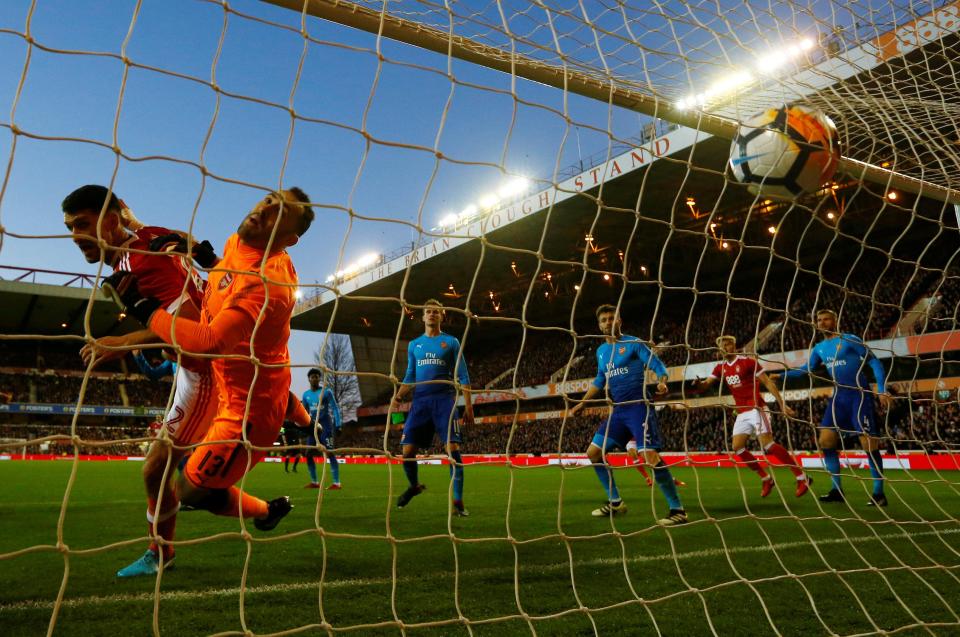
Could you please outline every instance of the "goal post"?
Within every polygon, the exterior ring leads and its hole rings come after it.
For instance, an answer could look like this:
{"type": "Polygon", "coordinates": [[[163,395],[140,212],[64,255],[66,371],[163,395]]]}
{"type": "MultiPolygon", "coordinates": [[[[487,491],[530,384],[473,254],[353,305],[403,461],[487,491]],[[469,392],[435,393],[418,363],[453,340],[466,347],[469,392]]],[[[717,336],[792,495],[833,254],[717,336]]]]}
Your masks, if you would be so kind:
{"type": "Polygon", "coordinates": [[[6,263],[85,271],[65,285],[0,280],[0,624],[29,634],[525,636],[536,635],[937,634],[960,630],[960,188],[960,147],[954,141],[960,84],[960,0],[830,3],[657,0],[167,0],[159,2],[0,1],[0,97],[10,94],[9,122],[0,113],[0,153],[7,167],[0,193],[0,253],[6,263]],[[731,169],[731,140],[749,116],[804,98],[806,113],[834,117],[845,175],[793,199],[769,199],[731,169]],[[798,39],[816,31],[819,47],[798,39]]]}
{"type": "MultiPolygon", "coordinates": [[[[295,11],[341,24],[383,37],[483,66],[532,81],[667,121],[732,141],[738,130],[738,121],[702,110],[689,108],[678,108],[677,100],[659,96],[655,88],[647,92],[639,90],[636,83],[604,73],[587,74],[572,65],[558,66],[474,41],[466,37],[442,31],[427,25],[398,17],[390,13],[389,4],[385,3],[381,12],[346,0],[260,0],[295,11]]],[[[842,157],[837,169],[850,177],[960,206],[960,190],[930,182],[849,157],[842,157]]]]}

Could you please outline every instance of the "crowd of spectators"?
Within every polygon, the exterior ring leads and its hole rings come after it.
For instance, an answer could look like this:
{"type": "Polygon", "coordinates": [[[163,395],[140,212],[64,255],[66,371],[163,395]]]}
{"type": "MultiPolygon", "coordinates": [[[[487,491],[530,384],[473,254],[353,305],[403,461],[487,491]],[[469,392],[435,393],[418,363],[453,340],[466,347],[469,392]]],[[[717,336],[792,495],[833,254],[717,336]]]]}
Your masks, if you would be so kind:
{"type": "MultiPolygon", "coordinates": [[[[584,452],[605,416],[599,415],[581,415],[564,420],[558,418],[491,424],[477,424],[464,429],[463,452],[471,454],[539,454],[584,452]]],[[[937,404],[929,399],[915,396],[910,402],[901,397],[896,400],[896,408],[887,415],[878,411],[879,421],[885,432],[883,438],[890,451],[927,450],[960,450],[960,410],[956,402],[937,404]]],[[[660,408],[658,416],[664,451],[728,453],[732,427],[737,414],[727,407],[713,406],[687,409],[660,408]]],[[[776,413],[772,419],[775,439],[788,448],[798,451],[816,451],[817,427],[827,406],[827,397],[790,402],[797,415],[788,419],[776,413]]],[[[338,441],[339,447],[383,448],[383,431],[354,427],[345,429],[338,441]]],[[[393,453],[399,453],[400,430],[389,430],[386,448],[393,453]]],[[[429,452],[443,454],[443,448],[438,444],[429,452]]]]}
{"type": "MultiPolygon", "coordinates": [[[[74,404],[78,399],[82,382],[82,374],[86,369],[79,355],[80,341],[38,340],[0,340],[0,368],[7,370],[0,373],[0,400],[7,402],[35,402],[49,404],[74,404]]],[[[95,369],[96,374],[89,377],[84,396],[84,405],[124,406],[122,384],[126,391],[131,406],[166,406],[171,386],[169,379],[158,381],[139,380],[125,375],[118,360],[110,363],[98,365],[95,369]]],[[[131,360],[128,366],[128,373],[140,372],[131,360]]]]}
{"type": "MultiPolygon", "coordinates": [[[[141,455],[145,450],[145,443],[143,439],[150,436],[147,419],[129,419],[124,421],[114,420],[105,421],[105,425],[78,425],[76,431],[81,440],[80,453],[94,455],[141,455]]],[[[67,439],[71,434],[70,424],[32,423],[30,424],[0,424],[0,439],[15,440],[27,440],[25,447],[5,447],[5,453],[18,453],[22,451],[29,453],[73,454],[74,450],[72,442],[67,439]],[[65,439],[51,440],[42,443],[38,440],[51,436],[63,436],[65,439]]]]}
{"type": "MultiPolygon", "coordinates": [[[[585,451],[605,416],[600,414],[587,414],[565,419],[557,418],[488,424],[476,424],[464,429],[463,452],[469,454],[579,454],[585,451]]],[[[928,396],[912,396],[910,402],[900,396],[889,414],[879,414],[885,448],[889,451],[960,451],[960,407],[956,401],[938,403],[928,396]]],[[[688,409],[661,408],[657,413],[665,452],[683,452],[730,453],[730,432],[736,413],[724,407],[714,406],[688,409]]],[[[143,453],[142,443],[123,440],[149,437],[149,421],[145,419],[109,417],[90,425],[90,420],[78,423],[77,432],[84,441],[117,441],[103,446],[85,445],[82,452],[124,455],[143,453]]],[[[790,420],[776,413],[772,420],[775,439],[788,448],[797,452],[816,452],[816,427],[827,405],[827,397],[790,403],[798,414],[790,420]]],[[[33,440],[53,435],[70,436],[70,423],[62,420],[27,424],[0,424],[0,438],[33,440]]],[[[372,455],[384,448],[384,429],[347,425],[337,439],[338,448],[369,449],[372,455]]],[[[393,454],[400,454],[400,429],[387,429],[387,449],[393,454]]],[[[72,453],[70,442],[61,442],[47,448],[50,453],[72,453]]],[[[443,454],[443,446],[436,444],[427,453],[443,454]]],[[[40,452],[36,445],[28,445],[27,453],[40,452]]]]}
{"type": "Polygon", "coordinates": [[[130,406],[139,407],[166,407],[172,386],[172,381],[168,379],[156,381],[139,380],[128,380],[124,381],[127,394],[130,406]]]}
{"type": "Polygon", "coordinates": [[[847,275],[836,272],[833,276],[821,278],[811,273],[799,273],[795,289],[803,289],[802,293],[792,295],[789,310],[779,319],[784,323],[779,334],[761,349],[762,353],[808,349],[816,338],[814,311],[824,308],[839,312],[839,330],[860,336],[867,340],[881,337],[889,333],[901,319],[904,312],[924,296],[933,292],[939,279],[938,275],[895,261],[887,261],[882,257],[862,258],[847,275]],[[878,273],[882,273],[882,278],[878,280],[878,273]]]}
{"type": "Polygon", "coordinates": [[[29,377],[19,374],[0,374],[0,393],[2,393],[6,402],[29,402],[30,398],[30,382],[29,377]]]}
{"type": "MultiPolygon", "coordinates": [[[[875,253],[865,253],[854,263],[824,264],[822,274],[799,270],[794,281],[766,287],[761,299],[750,300],[719,293],[664,297],[650,328],[651,317],[624,315],[623,332],[654,342],[658,354],[667,366],[699,363],[718,359],[714,339],[721,334],[734,334],[743,346],[752,341],[770,324],[779,324],[757,351],[763,353],[808,349],[816,338],[814,311],[823,307],[839,312],[841,330],[870,339],[887,335],[903,317],[903,313],[923,297],[935,293],[939,300],[927,331],[953,329],[955,312],[960,298],[960,272],[955,268],[945,276],[875,253]]],[[[467,352],[474,387],[482,387],[505,371],[517,365],[516,378],[509,373],[492,388],[520,387],[545,383],[570,361],[574,340],[563,332],[527,329],[527,343],[520,352],[521,333],[505,333],[497,339],[496,347],[472,346],[467,352]]],[[[587,322],[576,325],[578,337],[567,379],[588,378],[596,373],[595,352],[601,341],[594,324],[587,322]]]]}
{"type": "Polygon", "coordinates": [[[0,340],[0,360],[4,367],[33,368],[37,367],[37,346],[36,341],[30,340],[0,340]]]}
{"type": "MultiPolygon", "coordinates": [[[[41,403],[66,404],[75,404],[79,398],[83,379],[81,377],[44,374],[31,377],[36,386],[37,401],[41,403]]],[[[96,377],[90,377],[87,383],[83,403],[89,405],[118,405],[122,404],[119,391],[119,382],[115,380],[96,377]]]]}
{"type": "Polygon", "coordinates": [[[960,306],[960,266],[948,269],[946,273],[938,279],[933,287],[935,300],[935,304],[928,323],[924,327],[926,332],[931,332],[953,330],[957,328],[957,311],[960,306]]]}
{"type": "Polygon", "coordinates": [[[949,451],[960,452],[960,409],[957,402],[940,403],[930,399],[919,399],[915,396],[913,401],[909,402],[899,398],[886,423],[890,435],[886,441],[889,449],[904,450],[949,451]]]}
{"type": "MultiPolygon", "coordinates": [[[[45,404],[75,404],[79,398],[83,379],[79,376],[70,376],[46,373],[38,374],[12,374],[2,373],[0,377],[0,392],[6,402],[31,403],[31,385],[35,390],[35,402],[45,404]]],[[[121,383],[125,386],[130,406],[166,406],[171,387],[171,381],[151,381],[131,379],[122,380],[95,376],[89,376],[83,399],[84,405],[120,406],[124,404],[121,391],[121,383]]]]}
{"type": "MultiPolygon", "coordinates": [[[[86,367],[78,353],[83,343],[79,339],[59,340],[4,340],[0,341],[0,366],[7,367],[35,369],[40,371],[51,370],[63,370],[84,371],[86,367]]],[[[116,373],[121,372],[122,368],[118,361],[97,364],[97,371],[116,373]]]]}

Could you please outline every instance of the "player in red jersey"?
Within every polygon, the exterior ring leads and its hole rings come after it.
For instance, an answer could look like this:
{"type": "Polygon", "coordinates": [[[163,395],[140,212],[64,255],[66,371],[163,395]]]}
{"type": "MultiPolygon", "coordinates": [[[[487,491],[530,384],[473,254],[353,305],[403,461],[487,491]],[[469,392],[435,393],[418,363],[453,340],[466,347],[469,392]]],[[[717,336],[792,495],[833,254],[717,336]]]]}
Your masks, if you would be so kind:
{"type": "MultiPolygon", "coordinates": [[[[645,468],[643,460],[641,461],[636,439],[632,438],[627,444],[625,448],[631,463],[641,474],[644,478],[648,487],[652,487],[653,482],[645,468]]],[[[687,486],[684,481],[674,478],[674,484],[679,487],[683,487],[687,486]]]]}
{"type": "Polygon", "coordinates": [[[785,416],[792,417],[796,415],[793,409],[786,405],[775,383],[764,372],[755,359],[738,354],[735,336],[724,335],[717,338],[717,344],[725,360],[716,365],[709,378],[696,380],[693,384],[695,388],[708,389],[718,382],[723,383],[734,398],[738,414],[733,428],[732,445],[736,458],[759,475],[762,481],[761,497],[767,497],[774,486],[773,477],[766,472],[755,457],[746,447],[750,438],[756,437],[765,453],[788,467],[795,476],[797,482],[795,494],[798,498],[807,492],[812,479],[808,478],[795,460],[786,449],[774,441],[769,413],[760,392],[760,383],[773,395],[785,416]]]}
{"type": "Polygon", "coordinates": [[[118,270],[102,284],[124,310],[166,341],[194,354],[216,355],[212,363],[220,402],[212,426],[186,464],[176,487],[182,502],[218,515],[251,518],[259,530],[271,530],[293,509],[287,496],[265,502],[234,485],[269,452],[286,418],[302,426],[310,426],[310,417],[289,391],[290,381],[288,341],[298,279],[286,248],[296,244],[315,218],[307,196],[298,187],[269,195],[258,203],[228,240],[217,268],[210,272],[200,320],[175,315],[163,310],[162,302],[143,293],[136,275],[118,270]]]}
{"type": "MultiPolygon", "coordinates": [[[[73,240],[89,263],[99,262],[101,258],[114,269],[136,273],[143,290],[159,300],[168,311],[177,311],[184,317],[199,318],[204,283],[187,259],[149,253],[156,240],[178,235],[167,228],[146,226],[140,223],[130,226],[125,203],[102,185],[86,185],[69,194],[63,202],[64,223],[73,236],[73,240]],[[104,248],[94,239],[98,236],[103,240],[104,248]]],[[[151,444],[143,468],[143,476],[148,502],[146,515],[151,536],[162,538],[165,542],[152,541],[146,553],[139,559],[116,573],[120,577],[156,574],[162,557],[168,568],[174,561],[174,549],[169,543],[174,537],[179,502],[173,487],[172,474],[189,446],[202,439],[212,421],[217,404],[211,367],[207,359],[183,357],[175,379],[176,385],[173,402],[167,414],[157,441],[151,444]]],[[[104,337],[88,343],[81,349],[81,357],[89,364],[122,357],[133,347],[162,342],[152,331],[143,329],[125,335],[104,337]]]]}

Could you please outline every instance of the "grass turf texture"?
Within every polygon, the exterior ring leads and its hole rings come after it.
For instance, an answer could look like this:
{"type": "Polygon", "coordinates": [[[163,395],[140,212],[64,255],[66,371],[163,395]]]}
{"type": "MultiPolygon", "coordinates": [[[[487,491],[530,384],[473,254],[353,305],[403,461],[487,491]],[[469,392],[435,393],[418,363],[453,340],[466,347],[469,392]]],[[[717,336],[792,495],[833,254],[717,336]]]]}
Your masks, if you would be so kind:
{"type": "MultiPolygon", "coordinates": [[[[338,629],[367,624],[352,635],[400,635],[398,626],[371,626],[400,619],[407,625],[447,621],[441,626],[407,628],[408,635],[469,635],[457,612],[474,621],[472,635],[491,635],[696,634],[860,634],[904,628],[899,634],[931,634],[916,624],[929,623],[933,634],[960,634],[960,473],[888,471],[889,509],[866,508],[868,473],[859,472],[845,484],[851,504],[819,505],[815,497],[793,498],[793,476],[777,469],[780,490],[761,501],[759,481],[750,472],[712,468],[674,470],[689,486],[681,490],[692,524],[664,531],[653,521],[667,512],[661,495],[632,468],[615,472],[630,513],[613,521],[589,517],[603,494],[591,468],[467,466],[465,499],[471,518],[448,518],[448,467],[420,466],[421,480],[430,488],[400,512],[394,504],[406,484],[400,466],[343,465],[343,492],[303,490],[307,472],[285,474],[279,464],[264,464],[251,473],[247,488],[267,498],[290,493],[296,507],[274,532],[262,533],[249,526],[251,545],[240,538],[238,521],[198,511],[180,514],[176,568],[163,574],[157,619],[160,633],[179,636],[232,631],[275,632],[313,625],[301,634],[326,634],[324,620],[338,629]],[[393,472],[392,494],[388,494],[388,470],[393,472]]],[[[155,578],[118,581],[113,574],[145,551],[145,520],[139,463],[80,463],[64,514],[63,537],[69,556],[56,550],[58,520],[72,462],[0,463],[0,555],[35,548],[0,561],[0,633],[7,636],[45,634],[67,565],[69,574],[54,633],[58,635],[144,635],[152,632],[155,578]]],[[[826,492],[827,476],[817,472],[816,493],[826,492]]]]}

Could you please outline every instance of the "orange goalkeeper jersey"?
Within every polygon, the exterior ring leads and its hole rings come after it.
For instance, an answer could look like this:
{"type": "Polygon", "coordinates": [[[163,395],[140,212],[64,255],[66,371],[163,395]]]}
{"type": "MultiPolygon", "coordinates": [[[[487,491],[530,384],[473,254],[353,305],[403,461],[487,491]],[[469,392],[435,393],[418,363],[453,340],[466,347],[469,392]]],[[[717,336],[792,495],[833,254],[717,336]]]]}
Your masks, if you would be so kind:
{"type": "Polygon", "coordinates": [[[209,275],[199,324],[179,319],[174,322],[172,315],[161,311],[155,312],[150,321],[150,328],[170,343],[174,340],[187,352],[216,354],[213,365],[221,402],[221,414],[225,409],[241,417],[249,394],[251,398],[251,422],[255,413],[273,414],[276,401],[286,402],[290,384],[288,341],[298,279],[290,257],[285,251],[271,254],[263,264],[264,253],[241,242],[235,233],[227,240],[221,260],[209,275]],[[249,358],[252,354],[261,363],[259,369],[249,358]]]}

